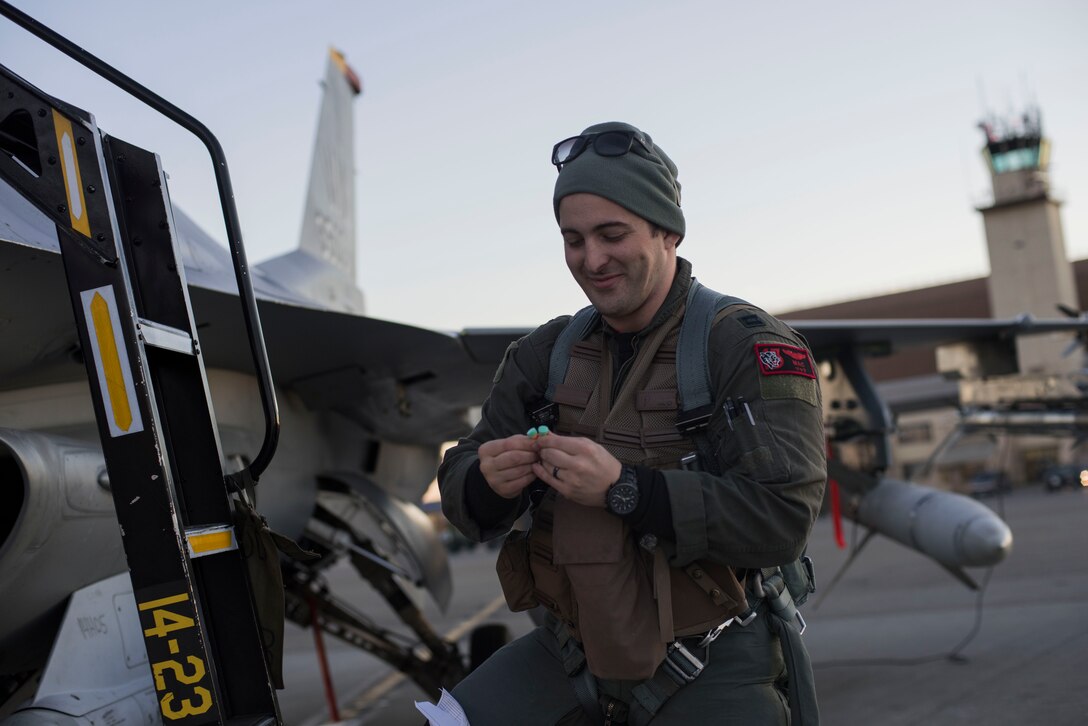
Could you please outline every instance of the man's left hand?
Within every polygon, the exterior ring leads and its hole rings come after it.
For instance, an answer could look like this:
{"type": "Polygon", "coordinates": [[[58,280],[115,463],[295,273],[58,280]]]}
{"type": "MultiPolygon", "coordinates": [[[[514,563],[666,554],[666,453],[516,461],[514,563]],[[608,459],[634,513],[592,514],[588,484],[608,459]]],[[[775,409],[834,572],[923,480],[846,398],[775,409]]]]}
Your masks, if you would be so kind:
{"type": "Polygon", "coordinates": [[[611,484],[618,480],[622,469],[621,463],[604,448],[590,439],[577,436],[564,436],[552,433],[537,440],[540,453],[540,461],[533,464],[533,470],[536,476],[569,500],[588,506],[604,507],[606,493],[611,484]]]}

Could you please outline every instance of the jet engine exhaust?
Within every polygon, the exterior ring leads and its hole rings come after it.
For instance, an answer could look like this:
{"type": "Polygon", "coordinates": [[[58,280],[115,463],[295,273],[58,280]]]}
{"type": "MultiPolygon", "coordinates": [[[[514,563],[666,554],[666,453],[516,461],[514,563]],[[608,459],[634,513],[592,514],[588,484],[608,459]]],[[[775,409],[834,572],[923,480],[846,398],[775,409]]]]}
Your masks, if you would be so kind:
{"type": "Polygon", "coordinates": [[[35,668],[38,655],[13,646],[19,631],[49,617],[76,589],[127,569],[111,495],[105,487],[104,462],[98,445],[45,433],[0,428],[0,561],[0,592],[21,594],[6,604],[0,622],[0,674],[35,668]]]}
{"type": "Polygon", "coordinates": [[[990,508],[968,497],[905,481],[883,479],[862,497],[856,512],[856,521],[951,568],[992,566],[1002,561],[1011,551],[1013,540],[1011,530],[990,508]]]}

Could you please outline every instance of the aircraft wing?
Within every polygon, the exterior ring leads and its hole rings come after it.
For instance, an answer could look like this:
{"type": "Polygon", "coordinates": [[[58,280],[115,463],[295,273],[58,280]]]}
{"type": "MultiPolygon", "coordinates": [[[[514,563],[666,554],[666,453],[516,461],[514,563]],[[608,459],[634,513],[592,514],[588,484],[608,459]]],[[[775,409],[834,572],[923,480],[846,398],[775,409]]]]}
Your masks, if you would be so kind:
{"type": "MultiPolygon", "coordinates": [[[[464,432],[464,410],[483,401],[506,345],[527,331],[510,329],[448,333],[320,308],[251,267],[272,371],[277,383],[298,394],[308,408],[339,410],[388,440],[418,444],[438,444],[464,432]]],[[[24,200],[14,189],[0,181],[0,329],[8,340],[19,340],[21,345],[0,347],[0,390],[85,378],[53,222],[24,200]]],[[[245,371],[252,369],[229,253],[175,207],[175,221],[203,354],[208,367],[245,371]]]]}
{"type": "Polygon", "coordinates": [[[864,353],[883,355],[911,347],[963,341],[1010,339],[1017,336],[1058,332],[1082,332],[1088,329],[1088,320],[1081,318],[1035,319],[1030,314],[1010,319],[862,319],[840,320],[807,320],[785,321],[806,337],[817,358],[822,358],[831,350],[853,347],[864,353]]]}
{"type": "MultiPolygon", "coordinates": [[[[462,336],[361,316],[261,300],[259,306],[272,371],[277,382],[298,395],[311,410],[336,410],[356,420],[384,438],[401,443],[438,444],[465,433],[464,410],[485,400],[496,368],[507,345],[519,335],[514,331],[462,336]]],[[[251,366],[236,295],[193,287],[191,292],[201,343],[209,366],[248,371],[251,366]]]]}

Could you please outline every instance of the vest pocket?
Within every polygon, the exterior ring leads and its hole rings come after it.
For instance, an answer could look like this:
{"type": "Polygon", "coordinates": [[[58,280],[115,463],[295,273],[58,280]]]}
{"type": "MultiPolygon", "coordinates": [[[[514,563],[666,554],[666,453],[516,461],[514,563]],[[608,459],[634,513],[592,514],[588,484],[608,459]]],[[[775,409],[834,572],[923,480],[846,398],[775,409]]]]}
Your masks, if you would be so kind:
{"type": "Polygon", "coordinates": [[[526,531],[516,530],[510,533],[504,541],[496,561],[496,571],[507,603],[511,611],[518,612],[530,609],[539,604],[535,591],[534,583],[529,560],[529,543],[526,531]]]}
{"type": "Polygon", "coordinates": [[[619,562],[623,555],[625,534],[623,521],[603,508],[581,505],[562,497],[557,497],[555,504],[552,541],[553,554],[552,561],[555,565],[586,564],[603,564],[619,562]]]}

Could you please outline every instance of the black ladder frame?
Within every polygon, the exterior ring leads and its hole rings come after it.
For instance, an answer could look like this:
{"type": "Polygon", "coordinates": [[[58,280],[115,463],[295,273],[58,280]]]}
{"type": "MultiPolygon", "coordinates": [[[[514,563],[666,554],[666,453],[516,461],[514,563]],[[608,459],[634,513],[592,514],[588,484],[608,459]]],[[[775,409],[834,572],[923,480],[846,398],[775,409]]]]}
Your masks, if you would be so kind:
{"type": "Polygon", "coordinates": [[[251,466],[239,475],[225,476],[209,391],[175,234],[165,176],[156,155],[99,132],[92,115],[49,96],[0,65],[0,121],[17,115],[23,146],[15,153],[0,154],[0,175],[55,222],[107,468],[160,707],[165,723],[280,723],[278,704],[265,657],[262,633],[233,522],[232,492],[257,479],[273,455],[279,431],[278,411],[225,162],[217,141],[202,125],[1,0],[1,13],[93,69],[157,108],[199,127],[213,157],[266,417],[265,441],[251,466]]]}

